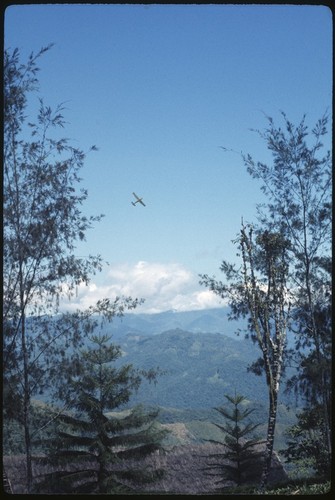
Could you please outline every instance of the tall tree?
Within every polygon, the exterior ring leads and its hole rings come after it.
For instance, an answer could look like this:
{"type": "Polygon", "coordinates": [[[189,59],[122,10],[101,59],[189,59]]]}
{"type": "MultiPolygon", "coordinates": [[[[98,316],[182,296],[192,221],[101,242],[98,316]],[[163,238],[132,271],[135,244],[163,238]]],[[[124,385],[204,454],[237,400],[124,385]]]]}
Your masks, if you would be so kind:
{"type": "Polygon", "coordinates": [[[52,47],[48,46],[35,55],[31,54],[26,64],[21,64],[19,51],[15,49],[12,53],[6,50],[4,56],[4,169],[3,204],[4,216],[3,247],[4,251],[3,266],[4,290],[3,311],[4,397],[4,405],[7,417],[19,412],[19,419],[24,427],[29,492],[32,484],[30,415],[32,397],[53,385],[52,370],[46,375],[47,368],[52,366],[55,355],[58,359],[65,355],[64,346],[81,342],[80,328],[61,328],[60,323],[48,319],[49,314],[53,316],[58,312],[59,298],[66,293],[70,297],[79,284],[88,283],[92,274],[101,269],[102,261],[101,256],[90,256],[84,259],[74,256],[76,242],[84,239],[86,232],[100,216],[86,217],[81,211],[81,206],[87,197],[87,191],[79,187],[80,181],[79,173],[84,163],[85,153],[69,144],[67,139],[58,137],[58,129],[64,128],[63,107],[59,105],[54,112],[40,99],[35,124],[26,114],[35,107],[33,98],[38,90],[38,71],[37,60],[52,47]],[[63,349],[56,349],[55,339],[62,337],[63,349]]]}
{"type": "Polygon", "coordinates": [[[262,469],[262,454],[257,447],[262,442],[250,436],[260,424],[255,424],[250,421],[244,422],[254,410],[249,408],[241,408],[246,402],[246,397],[235,393],[235,396],[224,395],[233,408],[218,407],[214,409],[227,420],[223,425],[214,423],[222,432],[224,436],[224,441],[212,440],[209,441],[218,444],[225,444],[226,449],[221,453],[211,454],[208,469],[214,477],[219,477],[217,483],[222,485],[228,480],[234,481],[238,486],[247,483],[254,482],[259,475],[262,469]]]}
{"type": "Polygon", "coordinates": [[[78,363],[78,370],[68,382],[65,396],[70,412],[63,413],[58,417],[59,425],[58,435],[51,443],[51,453],[48,461],[52,466],[56,466],[56,471],[46,475],[38,487],[38,491],[50,493],[74,493],[105,494],[135,492],[142,483],[151,482],[160,477],[162,471],[142,464],[145,457],[160,448],[160,442],[167,432],[155,425],[156,411],[146,411],[140,406],[131,409],[124,418],[110,412],[123,407],[129,400],[133,391],[137,389],[141,382],[141,372],[134,369],[132,365],[114,366],[122,353],[120,348],[110,342],[110,337],[100,333],[90,337],[92,347],[82,350],[78,363]]]}
{"type": "Polygon", "coordinates": [[[302,390],[308,404],[322,406],[324,429],[324,444],[331,459],[331,386],[330,382],[331,374],[331,316],[329,312],[331,308],[331,235],[332,205],[331,201],[332,173],[331,155],[322,142],[327,135],[329,116],[325,114],[310,132],[305,122],[305,116],[295,127],[282,112],[285,128],[275,126],[273,119],[268,116],[268,128],[263,132],[257,131],[273,155],[273,161],[270,165],[254,161],[250,155],[242,156],[248,171],[252,177],[262,182],[262,189],[269,201],[265,208],[259,207],[259,222],[265,229],[280,231],[290,242],[290,263],[289,276],[292,292],[292,312],[297,329],[296,344],[296,355],[300,373],[294,380],[302,390]],[[318,376],[311,379],[308,390],[305,383],[306,365],[313,360],[318,376]]]}
{"type": "MultiPolygon", "coordinates": [[[[308,350],[313,351],[319,370],[315,388],[311,393],[316,395],[323,409],[325,445],[331,458],[331,433],[330,402],[331,392],[329,385],[331,367],[329,353],[331,342],[328,325],[329,321],[323,322],[319,319],[330,317],[323,312],[329,307],[331,292],[330,270],[331,266],[330,248],[331,232],[331,184],[332,176],[330,151],[323,152],[323,138],[327,133],[328,116],[324,115],[313,128],[308,139],[308,128],[305,123],[305,116],[296,127],[282,114],[285,124],[284,130],[275,126],[272,118],[268,117],[268,128],[263,132],[257,131],[271,152],[273,161],[270,165],[254,161],[250,154],[241,156],[251,176],[262,181],[261,189],[269,199],[268,205],[258,205],[258,225],[255,229],[255,234],[279,237],[281,249],[284,242],[286,255],[285,288],[279,282],[279,292],[285,304],[286,312],[282,310],[282,327],[287,321],[289,304],[291,317],[290,330],[296,324],[296,356],[298,366],[303,367],[308,361],[308,350]]],[[[254,319],[267,309],[259,306],[259,299],[268,295],[266,288],[260,289],[253,277],[253,272],[260,264],[252,255],[254,247],[250,234],[242,227],[239,243],[241,247],[243,263],[241,273],[248,279],[236,280],[231,294],[232,318],[249,313],[252,338],[257,337],[263,354],[263,360],[252,367],[257,371],[276,359],[281,360],[282,348],[285,343],[283,334],[275,328],[277,339],[281,342],[266,341],[267,333],[262,339],[260,333],[268,330],[266,324],[267,312],[260,322],[260,331],[254,319]],[[246,265],[249,261],[249,274],[246,265]]],[[[205,275],[202,282],[219,294],[226,297],[230,288],[205,275]]],[[[238,278],[239,273],[225,261],[221,268],[225,273],[228,281],[238,278]]],[[[263,267],[263,272],[269,281],[271,268],[263,267]]],[[[269,388],[275,379],[267,371],[267,377],[269,388]]],[[[304,374],[294,379],[298,384],[303,385],[304,374]]],[[[270,322],[273,328],[277,320],[274,316],[270,322]]],[[[307,398],[308,391],[304,393],[307,398]]]]}
{"type": "Polygon", "coordinates": [[[261,487],[265,486],[270,470],[274,441],[279,392],[284,360],[284,353],[286,342],[286,335],[289,318],[289,299],[287,285],[288,259],[287,255],[288,243],[280,233],[259,232],[255,240],[253,227],[242,224],[240,235],[237,241],[242,255],[242,265],[239,269],[223,260],[221,268],[226,277],[227,283],[220,282],[203,274],[201,282],[222,298],[228,298],[231,309],[231,318],[248,317],[248,326],[252,341],[258,344],[261,351],[261,357],[249,368],[259,375],[265,371],[268,390],[269,404],[268,423],[266,445],[266,453],[261,481],[261,487]]]}

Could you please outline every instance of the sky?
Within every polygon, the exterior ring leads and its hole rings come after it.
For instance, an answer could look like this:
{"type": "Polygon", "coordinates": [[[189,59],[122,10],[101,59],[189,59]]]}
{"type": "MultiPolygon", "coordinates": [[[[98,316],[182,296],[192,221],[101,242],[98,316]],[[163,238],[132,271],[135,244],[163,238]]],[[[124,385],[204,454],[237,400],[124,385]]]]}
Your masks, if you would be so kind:
{"type": "Polygon", "coordinates": [[[270,162],[271,158],[263,139],[251,129],[265,130],[269,115],[282,127],[281,110],[297,125],[306,113],[306,122],[311,130],[323,113],[332,111],[332,14],[328,7],[320,5],[194,4],[31,4],[7,6],[4,19],[4,43],[7,50],[19,49],[21,61],[25,63],[29,55],[52,43],[53,47],[39,59],[39,96],[53,108],[64,102],[66,125],[60,136],[69,138],[71,144],[86,151],[94,144],[99,150],[87,155],[82,172],[82,187],[88,188],[88,198],[82,210],[89,215],[105,214],[104,218],[87,233],[86,241],[77,246],[77,255],[101,254],[107,263],[99,275],[93,276],[90,286],[79,286],[76,297],[62,306],[68,309],[88,306],[100,298],[124,295],[146,299],[136,312],[180,311],[216,307],[222,304],[214,294],[199,284],[199,275],[206,274],[223,279],[219,269],[222,259],[238,263],[237,248],[232,242],[240,229],[241,219],[251,222],[256,220],[256,205],[264,201],[258,182],[247,174],[241,155],[250,153],[255,160],[270,162]],[[142,196],[146,206],[131,204],[133,191],[142,196]]]}

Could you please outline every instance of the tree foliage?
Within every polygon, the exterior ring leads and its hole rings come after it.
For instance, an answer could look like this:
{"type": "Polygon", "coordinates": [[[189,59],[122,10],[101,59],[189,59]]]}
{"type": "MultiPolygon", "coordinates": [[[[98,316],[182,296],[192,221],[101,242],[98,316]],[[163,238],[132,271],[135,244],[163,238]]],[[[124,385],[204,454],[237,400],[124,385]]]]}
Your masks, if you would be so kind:
{"type": "MultiPolygon", "coordinates": [[[[296,327],[296,353],[291,352],[301,370],[296,378],[291,381],[302,389],[307,375],[306,367],[314,357],[317,363],[319,376],[314,378],[315,390],[312,391],[323,407],[325,438],[325,444],[330,454],[331,446],[330,417],[330,363],[329,354],[331,341],[329,335],[330,274],[331,180],[331,166],[330,153],[322,154],[322,138],[327,132],[328,116],[323,116],[312,130],[311,135],[313,143],[309,145],[305,116],[296,128],[283,113],[285,130],[275,126],[272,118],[268,118],[269,127],[263,132],[257,131],[272,154],[272,165],[254,161],[250,155],[241,155],[251,176],[262,181],[261,188],[269,200],[268,205],[258,205],[258,226],[242,225],[242,230],[236,242],[239,246],[242,263],[240,269],[224,260],[221,267],[226,279],[226,284],[204,275],[201,282],[218,295],[228,299],[232,310],[231,319],[247,316],[249,320],[250,337],[261,347],[262,355],[250,368],[259,375],[265,370],[269,389],[268,468],[270,464],[271,435],[273,440],[279,380],[288,356],[286,345],[286,329],[296,327]],[[253,233],[257,237],[254,244],[253,233]]],[[[266,470],[262,481],[266,482],[266,470]]],[[[303,395],[308,398],[308,390],[303,395]]]]}
{"type": "Polygon", "coordinates": [[[64,127],[63,106],[58,106],[54,112],[40,99],[36,123],[27,122],[25,112],[28,105],[28,93],[38,88],[36,60],[50,48],[43,49],[35,56],[31,55],[26,65],[20,64],[18,49],[11,54],[5,51],[4,73],[5,77],[4,96],[4,126],[5,130],[4,155],[4,318],[12,323],[23,312],[35,315],[41,311],[45,312],[49,306],[54,308],[56,299],[65,291],[70,295],[79,283],[88,283],[91,274],[100,268],[102,261],[100,256],[84,259],[74,256],[75,243],[85,238],[85,233],[101,216],[88,217],[82,214],[80,207],[87,198],[87,190],[78,187],[81,180],[79,174],[84,162],[85,154],[82,150],[72,147],[66,138],[57,138],[56,130],[64,127]]]}
{"type": "Polygon", "coordinates": [[[332,357],[332,346],[331,341],[332,337],[331,322],[331,305],[322,311],[314,312],[316,322],[319,326],[321,352],[314,348],[310,348],[302,355],[299,370],[288,382],[287,387],[288,392],[292,389],[297,393],[302,395],[305,403],[303,411],[298,414],[298,422],[288,430],[288,447],[284,454],[289,462],[293,462],[299,469],[304,468],[323,476],[330,476],[331,468],[331,449],[328,444],[329,435],[331,430],[332,379],[331,375],[332,357]]]}
{"type": "MultiPolygon", "coordinates": [[[[4,378],[6,387],[4,405],[9,416],[13,397],[18,402],[13,406],[25,428],[25,435],[29,489],[32,483],[30,422],[31,398],[53,384],[53,376],[46,376],[46,364],[41,368],[41,359],[51,364],[55,352],[53,340],[58,334],[46,320],[46,315],[56,313],[60,296],[65,293],[69,296],[73,295],[76,285],[89,282],[90,275],[101,269],[102,260],[100,256],[91,256],[85,259],[76,257],[74,253],[76,242],[85,238],[85,232],[101,217],[87,217],[82,214],[81,207],[87,196],[87,190],[78,188],[80,181],[79,172],[83,165],[85,153],[69,144],[68,139],[57,137],[57,130],[64,127],[63,106],[58,106],[54,111],[40,99],[36,122],[28,121],[27,112],[31,103],[30,96],[38,90],[38,72],[37,59],[52,47],[41,48],[37,55],[31,54],[26,64],[20,63],[19,50],[15,49],[12,53],[6,50],[4,56],[4,180],[3,199],[4,222],[3,229],[4,245],[3,269],[4,287],[3,314],[4,342],[4,378]]],[[[65,330],[62,336],[78,340],[72,332],[65,330]]]]}
{"type": "Polygon", "coordinates": [[[292,293],[292,317],[296,326],[296,348],[291,354],[298,367],[298,374],[291,379],[289,385],[302,395],[309,408],[322,408],[322,441],[331,460],[331,343],[331,234],[332,212],[331,190],[332,182],[332,167],[330,151],[324,148],[323,140],[327,134],[329,116],[326,114],[319,119],[313,129],[309,131],[304,118],[295,127],[283,112],[284,129],[275,126],[272,119],[268,117],[268,128],[263,132],[258,132],[273,155],[272,165],[254,161],[249,154],[243,158],[250,174],[262,182],[262,189],[269,199],[269,203],[264,207],[259,207],[259,220],[261,225],[269,230],[279,229],[290,242],[290,263],[289,274],[292,293]]]}
{"type": "Polygon", "coordinates": [[[48,462],[57,469],[48,475],[39,483],[38,490],[49,493],[66,493],[70,494],[81,493],[100,494],[130,492],[139,484],[157,479],[162,472],[142,465],[143,458],[160,448],[160,442],[166,433],[154,423],[158,411],[146,411],[140,406],[133,408],[124,418],[112,413],[117,409],[122,408],[128,402],[133,391],[137,389],[141,382],[141,372],[135,370],[131,364],[115,368],[115,362],[122,354],[120,348],[111,343],[107,335],[98,334],[89,337],[94,347],[82,350],[78,362],[78,372],[72,376],[67,385],[65,398],[69,412],[63,413],[58,417],[59,426],[57,439],[50,441],[51,451],[48,462]]]}
{"type": "MultiPolygon", "coordinates": [[[[99,317],[110,322],[115,315],[122,315],[124,310],[136,307],[140,301],[129,298],[104,299],[85,311],[71,313],[59,313],[60,298],[72,298],[80,284],[88,284],[93,274],[101,270],[103,262],[101,256],[77,257],[76,252],[77,243],[85,239],[86,232],[103,216],[86,216],[82,211],[82,206],[88,195],[87,190],[80,187],[80,173],[87,153],[71,145],[67,139],[60,136],[60,131],[65,125],[63,104],[52,110],[38,95],[38,59],[51,49],[51,45],[40,50],[36,55],[31,54],[25,64],[21,63],[18,48],[12,52],[5,50],[4,59],[4,168],[3,207],[4,213],[3,236],[3,321],[4,415],[6,419],[14,419],[23,429],[24,433],[27,476],[27,491],[31,491],[33,479],[32,462],[32,439],[39,430],[34,428],[36,421],[33,417],[32,398],[53,394],[60,398],[67,379],[76,368],[74,353],[83,344],[86,334],[94,329],[99,317]],[[36,120],[32,119],[36,100],[38,104],[36,120]]],[[[88,151],[94,151],[97,147],[93,146],[88,151]]]]}

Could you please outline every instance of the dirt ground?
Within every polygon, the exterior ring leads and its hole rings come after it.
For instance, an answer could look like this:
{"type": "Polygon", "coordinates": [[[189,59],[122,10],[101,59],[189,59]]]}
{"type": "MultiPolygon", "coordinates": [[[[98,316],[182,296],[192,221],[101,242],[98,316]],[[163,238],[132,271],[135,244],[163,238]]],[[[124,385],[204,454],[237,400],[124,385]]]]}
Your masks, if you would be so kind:
{"type": "MultiPolygon", "coordinates": [[[[145,459],[141,465],[151,465],[155,468],[162,468],[165,473],[162,479],[144,488],[139,489],[139,493],[145,491],[153,491],[172,494],[199,494],[214,493],[216,490],[215,478],[207,474],[206,468],[209,466],[209,455],[224,451],[222,446],[209,443],[205,444],[189,444],[182,446],[177,446],[166,452],[156,452],[152,456],[145,459]]],[[[26,470],[25,465],[25,457],[22,455],[4,456],[3,461],[4,469],[11,484],[12,488],[13,494],[22,494],[26,493],[25,481],[26,470]]],[[[270,474],[269,483],[277,483],[287,478],[284,468],[275,454],[273,461],[273,466],[270,474]]],[[[34,476],[41,474],[47,470],[44,466],[40,466],[37,462],[34,466],[34,476]]],[[[233,483],[227,482],[224,486],[233,486],[233,483]]]]}

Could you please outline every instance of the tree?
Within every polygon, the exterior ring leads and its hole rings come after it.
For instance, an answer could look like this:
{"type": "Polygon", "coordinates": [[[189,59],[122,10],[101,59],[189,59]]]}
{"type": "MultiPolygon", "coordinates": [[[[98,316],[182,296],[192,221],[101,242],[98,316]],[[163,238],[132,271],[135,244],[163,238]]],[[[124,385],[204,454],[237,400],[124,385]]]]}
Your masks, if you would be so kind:
{"type": "Polygon", "coordinates": [[[60,328],[65,319],[55,320],[60,297],[65,294],[71,296],[79,284],[89,282],[90,276],[101,269],[102,261],[101,256],[75,257],[76,242],[85,239],[85,233],[101,216],[85,217],[81,211],[81,206],[87,197],[87,190],[79,188],[80,180],[79,173],[86,155],[83,151],[70,145],[67,139],[57,137],[57,130],[64,127],[63,106],[58,106],[54,112],[40,100],[35,124],[29,121],[26,115],[29,103],[33,107],[33,103],[28,98],[38,90],[37,60],[52,47],[48,46],[35,55],[31,54],[26,64],[20,64],[18,49],[4,54],[4,137],[3,242],[4,256],[3,261],[4,295],[3,306],[4,402],[5,416],[9,418],[16,415],[24,427],[27,470],[28,492],[32,485],[31,448],[31,424],[30,419],[32,398],[53,386],[55,369],[49,370],[55,361],[59,362],[65,355],[66,347],[75,346],[81,342],[80,328],[60,328]],[[55,342],[62,337],[63,349],[55,342]]]}
{"type": "Polygon", "coordinates": [[[48,462],[57,468],[56,472],[48,473],[38,487],[39,492],[70,494],[80,493],[99,494],[132,492],[140,483],[157,480],[162,471],[143,466],[143,458],[160,448],[160,443],[167,431],[158,428],[155,422],[157,411],[145,411],[141,406],[133,407],[124,418],[111,413],[128,402],[132,393],[141,384],[141,372],[135,370],[132,365],[124,365],[119,368],[115,367],[115,362],[122,354],[121,349],[110,342],[110,337],[100,333],[90,337],[93,348],[82,350],[78,365],[78,370],[69,381],[66,391],[67,406],[72,412],[63,413],[58,417],[59,425],[58,437],[50,442],[51,452],[48,462]]]}
{"type": "Polygon", "coordinates": [[[326,113],[316,124],[310,134],[304,117],[296,127],[288,120],[286,114],[282,113],[285,125],[284,130],[275,126],[272,118],[268,117],[268,128],[263,132],[258,132],[273,155],[273,163],[269,165],[254,161],[250,155],[242,156],[248,171],[253,178],[261,180],[263,190],[270,202],[264,207],[259,206],[259,223],[269,230],[279,230],[290,242],[290,261],[289,278],[292,291],[292,314],[296,328],[296,344],[295,355],[300,374],[292,379],[291,386],[295,383],[298,389],[302,389],[306,401],[312,408],[316,405],[323,409],[323,443],[331,460],[332,443],[331,428],[331,355],[331,234],[332,210],[331,196],[332,174],[331,154],[329,150],[323,153],[324,146],[322,140],[326,136],[329,117],[326,113]],[[310,378],[308,388],[305,383],[306,365],[312,363],[318,376],[310,378]]]}
{"type": "MultiPolygon", "coordinates": [[[[327,423],[324,410],[322,394],[327,390],[326,401],[330,406],[331,400],[332,383],[331,376],[332,353],[331,342],[332,335],[331,314],[331,303],[315,316],[321,334],[322,358],[315,349],[309,349],[300,356],[301,360],[298,374],[292,377],[288,382],[288,392],[293,388],[298,394],[302,395],[305,406],[297,416],[298,420],[297,424],[288,429],[288,447],[283,452],[289,462],[294,462],[300,467],[312,469],[319,475],[330,477],[331,467],[330,453],[327,444],[327,423]]],[[[326,415],[331,415],[331,407],[327,407],[326,415]]]]}
{"type": "Polygon", "coordinates": [[[236,394],[234,397],[228,395],[224,395],[234,409],[230,410],[223,407],[214,408],[226,419],[225,425],[215,424],[225,435],[224,442],[215,440],[209,440],[216,444],[225,444],[226,450],[221,453],[213,454],[209,457],[218,461],[209,463],[208,470],[214,470],[213,476],[221,476],[217,483],[224,484],[227,479],[235,482],[239,486],[254,481],[259,474],[262,468],[262,453],[255,448],[262,442],[256,439],[245,439],[260,425],[249,422],[245,424],[243,422],[255,410],[246,408],[242,409],[240,408],[246,401],[246,397],[236,394]]]}
{"type": "Polygon", "coordinates": [[[282,451],[288,463],[294,463],[300,472],[306,473],[306,471],[310,474],[312,470],[318,477],[330,479],[331,469],[331,465],[329,462],[328,450],[319,444],[324,442],[324,427],[322,406],[315,407],[305,409],[297,415],[298,419],[297,423],[288,429],[287,434],[288,440],[286,449],[282,451]]]}
{"type": "Polygon", "coordinates": [[[254,242],[254,230],[252,226],[247,226],[242,223],[240,235],[236,241],[240,248],[242,259],[242,265],[239,269],[223,260],[221,267],[229,284],[225,284],[203,274],[201,282],[222,298],[228,298],[231,309],[230,318],[248,317],[248,327],[252,341],[258,344],[262,355],[250,368],[256,374],[260,376],[264,370],[268,388],[269,408],[265,458],[261,482],[261,487],[265,487],[270,469],[273,450],[279,392],[284,360],[284,353],[286,342],[286,334],[289,318],[289,293],[287,285],[288,262],[287,258],[288,243],[280,233],[259,232],[254,242]]]}
{"type": "MultiPolygon", "coordinates": [[[[228,281],[236,280],[231,288],[204,275],[201,282],[223,297],[230,297],[232,309],[231,319],[244,315],[249,315],[252,340],[256,337],[264,356],[251,368],[258,373],[265,369],[269,387],[276,387],[283,367],[281,355],[286,354],[284,327],[289,325],[291,332],[296,327],[296,364],[301,367],[308,361],[308,350],[314,350],[320,376],[313,392],[317,394],[323,408],[325,445],[331,458],[330,369],[329,347],[331,343],[329,324],[320,322],[320,317],[327,318],[322,312],[329,306],[331,293],[330,267],[331,209],[331,160],[329,151],[322,156],[322,137],[327,134],[328,115],[323,116],[312,130],[311,136],[313,142],[310,146],[307,141],[308,130],[304,117],[296,128],[282,112],[285,123],[285,130],[275,126],[272,118],[268,117],[269,127],[263,132],[257,131],[272,153],[273,163],[269,165],[262,162],[255,162],[250,155],[241,155],[250,175],[262,181],[261,189],[269,199],[268,205],[258,205],[258,225],[253,232],[263,239],[263,249],[270,259],[265,258],[263,267],[257,256],[258,252],[252,241],[252,232],[247,233],[243,223],[239,241],[243,261],[240,273],[225,260],[221,267],[228,281]],[[277,286],[279,295],[275,298],[275,309],[270,309],[269,284],[273,292],[277,286]],[[281,277],[271,285],[273,271],[277,267],[269,264],[278,261],[281,277]],[[280,264],[280,256],[276,254],[276,238],[279,238],[279,250],[285,249],[285,258],[280,264]],[[253,278],[255,269],[261,271],[268,284],[253,278]],[[269,327],[275,332],[275,339],[268,336],[269,327]],[[272,376],[268,368],[271,364],[274,370],[272,376]],[[269,235],[271,241],[265,242],[269,235]],[[280,306],[281,299],[284,309],[280,306]]],[[[277,391],[270,390],[270,410],[276,406],[277,391]]],[[[302,383],[304,376],[300,371],[300,376],[294,379],[297,384],[302,383]]]]}
{"type": "Polygon", "coordinates": [[[98,217],[85,218],[78,209],[87,196],[86,190],[76,191],[75,186],[80,180],[78,173],[83,164],[85,156],[83,152],[68,145],[67,140],[52,138],[51,129],[64,126],[61,106],[53,113],[41,100],[36,124],[30,123],[26,125],[30,132],[30,141],[25,126],[26,118],[25,113],[28,102],[28,93],[37,89],[37,59],[48,50],[50,46],[43,49],[35,56],[31,55],[26,65],[19,64],[19,53],[17,49],[11,54],[5,50],[4,67],[4,281],[4,365],[5,381],[10,389],[7,394],[14,393],[21,402],[22,420],[24,424],[29,488],[32,480],[31,461],[30,424],[29,419],[31,398],[38,389],[41,374],[36,365],[36,338],[44,345],[38,347],[45,351],[52,342],[44,327],[45,322],[42,318],[50,309],[54,310],[65,283],[70,294],[76,285],[89,280],[88,275],[101,267],[101,258],[77,259],[73,254],[75,240],[84,238],[85,232],[98,217]],[[34,322],[41,334],[29,332],[31,324],[26,318],[34,314],[34,322]]]}

